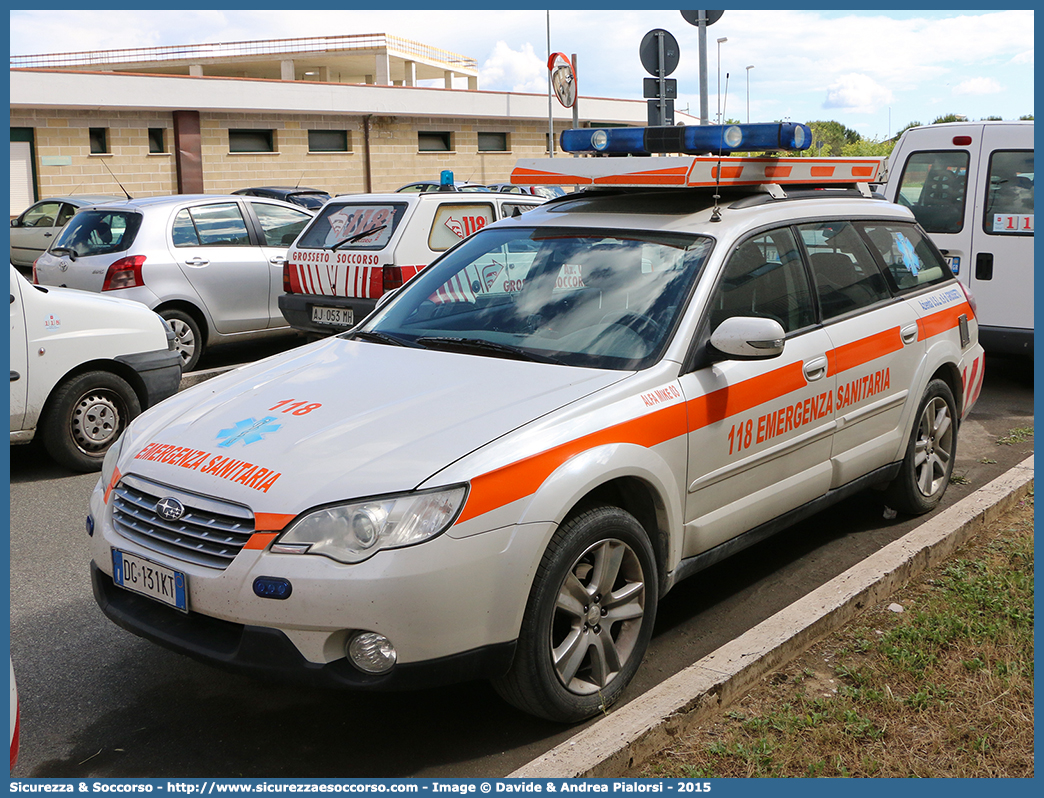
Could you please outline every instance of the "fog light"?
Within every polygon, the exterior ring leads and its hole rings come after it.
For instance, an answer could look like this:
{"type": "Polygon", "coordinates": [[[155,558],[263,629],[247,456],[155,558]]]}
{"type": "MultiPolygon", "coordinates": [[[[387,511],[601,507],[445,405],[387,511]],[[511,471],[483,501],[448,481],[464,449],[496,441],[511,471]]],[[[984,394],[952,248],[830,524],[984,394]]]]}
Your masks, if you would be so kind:
{"type": "Polygon", "coordinates": [[[282,600],[289,598],[292,592],[292,586],[287,579],[268,577],[257,577],[253,583],[253,589],[256,595],[263,598],[268,598],[282,600]]]}
{"type": "Polygon", "coordinates": [[[94,529],[95,525],[94,520],[92,516],[88,515],[86,518],[86,529],[88,536],[93,537],[94,529]]]}
{"type": "Polygon", "coordinates": [[[388,672],[396,664],[397,654],[390,641],[384,636],[370,632],[363,632],[354,636],[349,642],[346,648],[347,656],[354,665],[363,672],[373,674],[380,674],[388,672]]]}

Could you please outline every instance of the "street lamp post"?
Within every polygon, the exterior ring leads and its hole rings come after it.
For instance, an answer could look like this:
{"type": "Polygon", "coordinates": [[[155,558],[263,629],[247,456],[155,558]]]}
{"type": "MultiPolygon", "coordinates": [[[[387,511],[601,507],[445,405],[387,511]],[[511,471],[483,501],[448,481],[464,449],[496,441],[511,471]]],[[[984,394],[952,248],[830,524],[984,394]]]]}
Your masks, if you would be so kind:
{"type": "Polygon", "coordinates": [[[751,122],[750,121],[749,98],[749,87],[750,83],[749,81],[750,69],[754,68],[754,65],[749,65],[745,67],[746,71],[746,81],[747,103],[747,123],[751,122]]]}
{"type": "Polygon", "coordinates": [[[720,60],[720,52],[721,44],[728,41],[727,37],[722,37],[717,39],[717,76],[718,86],[717,90],[718,100],[718,107],[717,116],[718,124],[722,124],[721,91],[720,60]]]}

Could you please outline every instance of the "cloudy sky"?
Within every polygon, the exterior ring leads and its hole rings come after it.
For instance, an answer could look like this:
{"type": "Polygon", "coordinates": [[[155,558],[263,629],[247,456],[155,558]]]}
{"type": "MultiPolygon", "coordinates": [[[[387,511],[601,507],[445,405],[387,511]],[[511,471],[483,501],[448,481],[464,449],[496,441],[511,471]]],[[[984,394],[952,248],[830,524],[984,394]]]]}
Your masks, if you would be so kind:
{"type": "MultiPolygon", "coordinates": [[[[748,82],[751,121],[834,119],[870,138],[884,138],[912,121],[929,122],[941,115],[957,112],[975,120],[989,115],[1012,119],[1034,112],[1034,13],[1029,10],[983,11],[804,11],[728,10],[708,31],[709,111],[713,119],[719,105],[717,63],[720,48],[723,115],[746,120],[748,82]]],[[[10,11],[10,53],[22,54],[364,33],[387,33],[457,52],[478,60],[481,89],[546,93],[547,12],[514,8],[500,11],[473,10],[301,11],[258,10],[168,11],[10,11]]],[[[698,32],[675,11],[612,10],[550,11],[550,50],[577,55],[581,110],[583,96],[641,98],[643,71],[638,48],[646,31],[661,27],[673,33],[680,47],[677,109],[699,113],[698,32]]]]}

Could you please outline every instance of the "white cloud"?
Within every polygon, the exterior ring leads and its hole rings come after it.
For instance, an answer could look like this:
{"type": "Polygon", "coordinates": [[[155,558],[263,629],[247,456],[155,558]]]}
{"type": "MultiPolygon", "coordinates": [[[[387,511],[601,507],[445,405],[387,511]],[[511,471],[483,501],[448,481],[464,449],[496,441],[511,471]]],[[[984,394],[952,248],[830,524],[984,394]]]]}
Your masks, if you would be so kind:
{"type": "Polygon", "coordinates": [[[519,50],[514,50],[505,42],[501,40],[496,43],[490,56],[481,66],[479,72],[479,84],[482,90],[541,93],[547,91],[547,72],[545,60],[536,55],[531,43],[524,43],[519,50]]]}
{"type": "Polygon", "coordinates": [[[966,80],[955,86],[951,92],[955,95],[987,95],[1000,93],[1003,89],[1000,83],[993,78],[983,77],[979,77],[966,80]]]}
{"type": "Polygon", "coordinates": [[[826,99],[823,104],[823,108],[838,109],[853,113],[872,113],[893,101],[893,95],[890,90],[882,86],[869,76],[856,73],[849,73],[838,77],[836,81],[828,87],[826,99]]]}

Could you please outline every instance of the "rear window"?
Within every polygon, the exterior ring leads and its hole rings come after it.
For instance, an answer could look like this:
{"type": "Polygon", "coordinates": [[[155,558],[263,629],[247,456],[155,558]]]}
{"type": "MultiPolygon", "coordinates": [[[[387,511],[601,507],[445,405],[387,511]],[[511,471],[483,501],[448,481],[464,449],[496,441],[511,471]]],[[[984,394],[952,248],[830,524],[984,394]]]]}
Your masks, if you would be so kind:
{"type": "Polygon", "coordinates": [[[910,208],[921,225],[928,233],[956,233],[962,231],[967,193],[966,186],[968,175],[969,154],[962,150],[928,151],[913,153],[906,162],[895,201],[910,208]]]}
{"type": "Polygon", "coordinates": [[[447,203],[440,206],[436,213],[429,236],[428,245],[432,251],[443,251],[448,249],[495,220],[493,205],[486,203],[465,204],[447,203]]]}
{"type": "Polygon", "coordinates": [[[51,250],[65,249],[80,257],[107,254],[126,251],[132,245],[140,226],[142,217],[139,213],[124,211],[85,210],[76,214],[59,235],[51,250]]]}
{"type": "Polygon", "coordinates": [[[406,203],[328,203],[314,219],[295,245],[299,248],[324,249],[379,250],[387,245],[404,215],[407,207],[406,203]]]}

